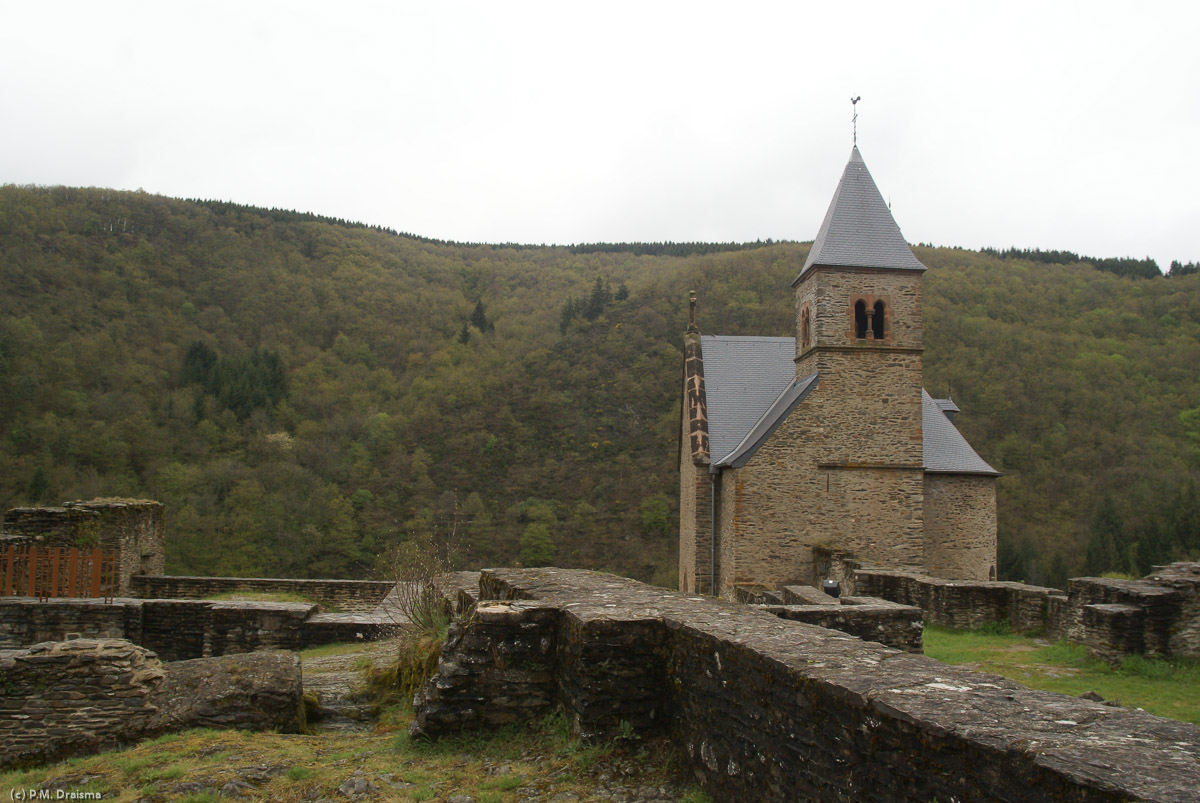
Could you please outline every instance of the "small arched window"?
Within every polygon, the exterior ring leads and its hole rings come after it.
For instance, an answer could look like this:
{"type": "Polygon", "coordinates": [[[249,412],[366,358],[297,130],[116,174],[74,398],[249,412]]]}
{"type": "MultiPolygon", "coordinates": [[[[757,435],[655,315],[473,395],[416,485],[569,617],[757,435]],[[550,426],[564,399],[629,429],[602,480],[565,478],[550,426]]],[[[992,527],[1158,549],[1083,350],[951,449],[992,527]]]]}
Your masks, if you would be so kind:
{"type": "Polygon", "coordinates": [[[860,299],[855,303],[855,331],[857,339],[865,339],[867,335],[867,319],[865,302],[860,299]]]}
{"type": "Polygon", "coordinates": [[[811,314],[810,309],[807,305],[802,309],[801,316],[801,345],[802,349],[807,349],[811,344],[811,314]]]}
{"type": "Polygon", "coordinates": [[[885,335],[885,306],[883,301],[876,301],[874,305],[874,312],[872,318],[872,327],[875,340],[883,340],[885,335]]]}

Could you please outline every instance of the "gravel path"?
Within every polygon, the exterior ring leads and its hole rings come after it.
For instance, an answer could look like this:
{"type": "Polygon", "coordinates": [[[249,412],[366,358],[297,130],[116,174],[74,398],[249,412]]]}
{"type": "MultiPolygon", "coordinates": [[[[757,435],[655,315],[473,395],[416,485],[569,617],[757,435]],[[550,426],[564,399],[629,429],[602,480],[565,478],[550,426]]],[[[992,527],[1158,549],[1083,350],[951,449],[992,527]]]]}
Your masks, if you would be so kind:
{"type": "Polygon", "coordinates": [[[393,659],[398,648],[398,640],[392,639],[364,644],[352,652],[302,659],[304,692],[316,694],[319,706],[313,725],[317,730],[362,731],[371,728],[374,724],[370,703],[366,698],[363,687],[363,670],[367,663],[382,668],[393,659]]]}

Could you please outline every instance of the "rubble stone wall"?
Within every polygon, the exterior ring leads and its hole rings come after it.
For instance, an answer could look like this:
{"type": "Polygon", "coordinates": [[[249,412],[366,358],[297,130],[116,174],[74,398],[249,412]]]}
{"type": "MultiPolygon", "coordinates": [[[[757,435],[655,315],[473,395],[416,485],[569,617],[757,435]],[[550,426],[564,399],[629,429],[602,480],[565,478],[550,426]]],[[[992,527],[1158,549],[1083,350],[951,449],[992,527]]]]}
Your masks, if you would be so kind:
{"type": "Polygon", "coordinates": [[[132,596],[150,599],[202,599],[226,593],[287,593],[296,594],[315,601],[326,608],[334,608],[343,612],[369,612],[375,609],[395,586],[395,582],[385,581],[318,579],[292,579],[143,575],[133,579],[131,585],[132,596]]]}
{"type": "Polygon", "coordinates": [[[0,648],[17,648],[48,641],[63,640],[69,636],[88,638],[128,638],[131,633],[141,633],[142,607],[137,601],[119,600],[109,604],[97,599],[77,599],[42,602],[28,597],[0,597],[0,648]]]}
{"type": "Polygon", "coordinates": [[[371,617],[340,614],[319,615],[315,604],[270,602],[116,598],[112,603],[87,599],[53,599],[45,601],[27,597],[0,598],[0,648],[20,648],[43,642],[79,638],[123,638],[153,651],[168,662],[270,649],[297,650],[334,641],[382,638],[393,626],[371,617]]]}
{"type": "Polygon", "coordinates": [[[168,731],[199,727],[294,731],[300,727],[301,673],[297,655],[281,652],[255,653],[163,665],[154,652],[122,639],[78,639],[69,641],[44,643],[20,650],[0,650],[0,768],[30,765],[103,750],[168,731]]]}
{"type": "Polygon", "coordinates": [[[139,574],[161,574],[165,569],[165,514],[163,504],[147,500],[99,499],[86,502],[80,501],[66,503],[63,507],[15,508],[5,512],[2,531],[7,542],[40,546],[79,547],[98,546],[117,552],[118,576],[116,596],[131,595],[131,578],[139,574]]]}
{"type": "Polygon", "coordinates": [[[1113,662],[1131,653],[1159,657],[1200,659],[1200,563],[1177,563],[1162,567],[1139,581],[1102,578],[1076,578],[1069,580],[1067,592],[1012,582],[980,582],[945,580],[906,572],[863,568],[853,569],[855,592],[921,608],[927,622],[953,628],[971,628],[1007,620],[1016,631],[1043,633],[1052,638],[1064,638],[1087,647],[1094,655],[1113,662]]]}
{"type": "Polygon", "coordinates": [[[39,763],[75,754],[94,752],[136,739],[148,730],[158,710],[153,696],[166,677],[155,654],[125,641],[80,639],[66,642],[45,643],[21,650],[0,650],[0,755],[0,766],[8,767],[39,763]]]}
{"type": "Polygon", "coordinates": [[[495,713],[544,715],[549,687],[579,734],[602,737],[625,729],[672,734],[707,792],[720,800],[968,800],[1190,801],[1200,786],[1200,727],[1134,711],[1026,688],[997,676],[981,674],[741,605],[685,595],[610,576],[570,569],[486,570],[480,578],[477,613],[460,624],[456,643],[446,646],[437,675],[418,697],[414,734],[432,737],[484,723],[495,713]],[[524,683],[504,684],[500,673],[519,666],[540,674],[518,676],[524,683]]]}

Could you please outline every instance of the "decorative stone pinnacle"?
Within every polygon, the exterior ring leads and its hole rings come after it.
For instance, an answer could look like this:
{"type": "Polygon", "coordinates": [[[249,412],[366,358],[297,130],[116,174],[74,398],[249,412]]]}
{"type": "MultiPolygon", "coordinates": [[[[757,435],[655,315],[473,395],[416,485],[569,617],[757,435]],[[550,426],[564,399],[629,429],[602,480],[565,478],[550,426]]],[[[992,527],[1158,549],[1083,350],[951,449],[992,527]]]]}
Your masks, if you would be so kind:
{"type": "Polygon", "coordinates": [[[696,312],[697,302],[696,291],[693,290],[689,292],[689,318],[688,333],[698,333],[699,331],[696,321],[696,312]]]}

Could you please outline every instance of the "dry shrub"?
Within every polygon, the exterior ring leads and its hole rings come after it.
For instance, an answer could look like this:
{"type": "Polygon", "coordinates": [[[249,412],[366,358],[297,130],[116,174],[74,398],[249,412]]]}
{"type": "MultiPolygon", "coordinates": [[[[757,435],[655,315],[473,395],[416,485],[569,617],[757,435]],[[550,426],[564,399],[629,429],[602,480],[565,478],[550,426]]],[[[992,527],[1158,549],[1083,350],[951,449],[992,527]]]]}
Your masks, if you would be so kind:
{"type": "Polygon", "coordinates": [[[400,701],[409,702],[420,688],[435,674],[452,615],[445,593],[444,579],[451,566],[451,537],[439,539],[427,535],[415,537],[397,546],[388,557],[391,577],[397,581],[391,608],[393,618],[401,631],[396,663],[373,673],[369,680],[379,699],[387,690],[397,695],[400,701]]]}
{"type": "Polygon", "coordinates": [[[449,622],[450,614],[445,597],[443,579],[449,570],[450,562],[448,550],[430,537],[424,535],[398,545],[390,555],[391,575],[396,581],[394,618],[398,624],[412,628],[422,633],[443,633],[449,622]]]}

